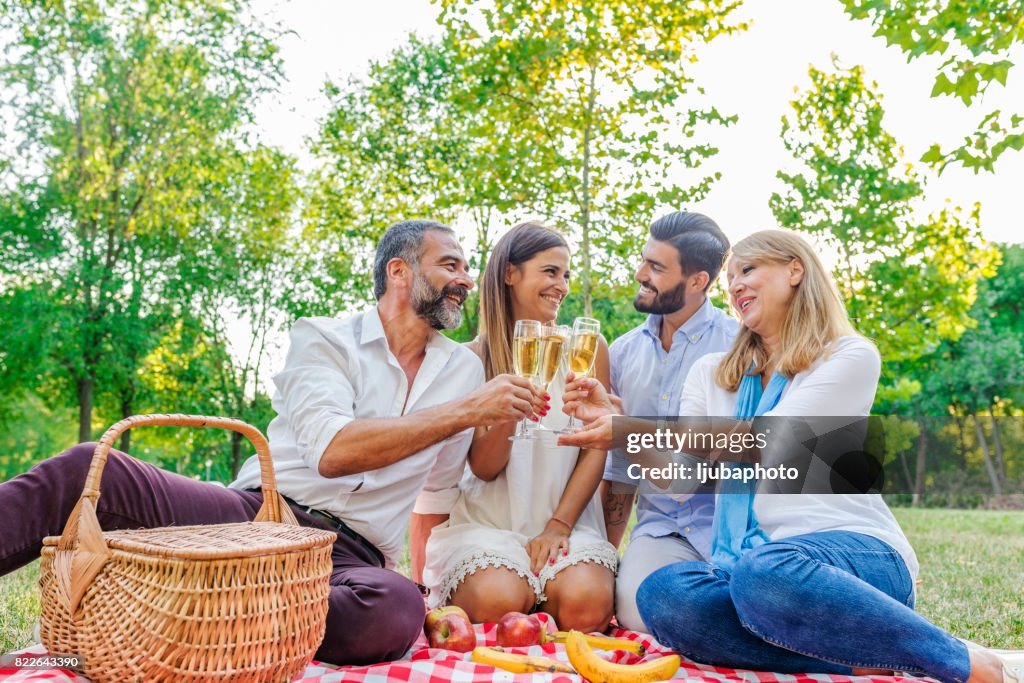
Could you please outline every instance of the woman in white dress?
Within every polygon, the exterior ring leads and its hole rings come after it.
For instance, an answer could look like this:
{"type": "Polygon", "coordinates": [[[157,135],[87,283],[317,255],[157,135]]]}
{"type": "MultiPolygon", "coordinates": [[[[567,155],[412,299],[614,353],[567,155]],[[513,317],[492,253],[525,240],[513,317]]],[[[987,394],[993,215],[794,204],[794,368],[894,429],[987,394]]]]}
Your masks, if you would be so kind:
{"type": "MultiPolygon", "coordinates": [[[[495,622],[507,612],[542,610],[551,614],[560,628],[603,632],[613,614],[613,590],[618,554],[606,538],[600,503],[594,495],[603,473],[605,451],[556,446],[556,431],[564,427],[568,418],[562,413],[561,394],[565,379],[561,370],[548,389],[550,408],[540,415],[536,439],[510,441],[515,425],[477,428],[469,456],[469,466],[460,485],[460,496],[447,523],[433,529],[426,548],[425,584],[429,587],[431,607],[452,603],[463,608],[474,622],[495,622]]],[[[526,222],[511,229],[495,244],[481,282],[480,335],[467,346],[480,356],[488,378],[512,371],[512,339],[515,320],[554,321],[568,289],[570,255],[565,239],[551,228],[526,222]]],[[[608,383],[608,350],[602,338],[595,365],[596,379],[608,383]]]]}

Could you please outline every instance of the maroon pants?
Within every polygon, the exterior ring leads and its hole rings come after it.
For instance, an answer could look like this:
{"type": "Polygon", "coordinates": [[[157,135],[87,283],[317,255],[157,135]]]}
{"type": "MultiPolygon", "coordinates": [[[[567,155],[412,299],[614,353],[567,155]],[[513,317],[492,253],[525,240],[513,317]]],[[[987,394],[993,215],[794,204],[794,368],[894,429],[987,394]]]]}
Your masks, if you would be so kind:
{"type": "MultiPolygon", "coordinates": [[[[425,612],[422,596],[415,584],[396,572],[378,567],[377,560],[363,544],[339,532],[332,551],[333,567],[325,638],[316,654],[316,659],[341,664],[365,664],[388,661],[401,657],[421,633],[425,612]]],[[[253,520],[263,500],[260,493],[229,489],[170,473],[112,450],[104,467],[97,509],[99,523],[106,530],[241,522],[253,520]]],[[[0,576],[14,570],[39,557],[43,537],[60,534],[81,494],[95,444],[83,443],[41,463],[26,473],[0,484],[0,576]]],[[[297,520],[305,526],[329,528],[326,523],[293,507],[297,520]]]]}

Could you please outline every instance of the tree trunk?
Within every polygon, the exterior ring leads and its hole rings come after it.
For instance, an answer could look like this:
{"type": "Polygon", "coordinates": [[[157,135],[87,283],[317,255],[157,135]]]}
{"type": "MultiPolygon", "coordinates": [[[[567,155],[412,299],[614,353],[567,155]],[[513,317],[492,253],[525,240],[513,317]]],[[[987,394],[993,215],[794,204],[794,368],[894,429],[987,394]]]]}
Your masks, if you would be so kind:
{"type": "Polygon", "coordinates": [[[962,464],[966,470],[967,462],[967,447],[966,443],[964,422],[965,420],[964,416],[960,415],[956,415],[955,417],[958,429],[958,440],[962,464]]]}
{"type": "MultiPolygon", "coordinates": [[[[120,439],[120,450],[125,453],[130,453],[131,441],[131,431],[130,429],[123,432],[120,439]]],[[[131,398],[123,398],[121,405],[121,415],[122,419],[129,417],[134,414],[132,407],[133,402],[131,398]]]]}
{"type": "Polygon", "coordinates": [[[982,429],[980,421],[976,413],[973,415],[976,434],[982,451],[984,462],[992,485],[994,496],[1002,496],[1001,484],[990,455],[988,444],[982,429]]]}
{"type": "Polygon", "coordinates": [[[997,465],[1001,480],[1005,484],[1008,480],[1007,465],[998,425],[998,421],[993,411],[990,411],[990,418],[992,429],[993,440],[997,465]]]}
{"type": "Polygon", "coordinates": [[[911,474],[907,460],[905,450],[901,450],[899,453],[899,460],[908,491],[912,491],[914,486],[914,478],[911,474]]]}
{"type": "Polygon", "coordinates": [[[922,500],[925,484],[925,476],[927,448],[928,444],[927,439],[927,428],[924,420],[919,420],[919,433],[917,447],[915,467],[914,490],[912,498],[912,506],[919,506],[922,500]]]}
{"type": "Polygon", "coordinates": [[[583,150],[583,162],[581,192],[581,223],[582,239],[581,243],[582,257],[582,289],[584,313],[587,317],[592,317],[592,283],[590,241],[590,207],[589,182],[591,143],[593,123],[593,116],[596,100],[596,69],[591,66],[588,97],[587,114],[587,123],[584,131],[583,150]]]}
{"type": "Polygon", "coordinates": [[[78,438],[80,443],[90,441],[92,437],[91,432],[91,419],[93,404],[93,397],[94,381],[92,377],[87,376],[78,378],[77,383],[77,389],[79,409],[79,431],[78,438]]]}

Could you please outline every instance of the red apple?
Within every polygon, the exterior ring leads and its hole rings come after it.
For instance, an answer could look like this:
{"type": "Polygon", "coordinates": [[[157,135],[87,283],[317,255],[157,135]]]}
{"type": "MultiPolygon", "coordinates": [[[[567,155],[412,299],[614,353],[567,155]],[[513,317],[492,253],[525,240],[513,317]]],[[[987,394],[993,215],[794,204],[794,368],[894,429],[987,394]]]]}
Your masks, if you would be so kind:
{"type": "Polygon", "coordinates": [[[434,609],[427,613],[424,624],[424,628],[430,647],[446,649],[459,652],[470,652],[476,647],[477,641],[473,625],[465,611],[458,606],[450,605],[434,609]]]}
{"type": "Polygon", "coordinates": [[[518,612],[509,612],[500,619],[497,626],[497,644],[502,647],[525,647],[542,644],[544,639],[545,631],[544,625],[536,615],[528,615],[518,612]]]}

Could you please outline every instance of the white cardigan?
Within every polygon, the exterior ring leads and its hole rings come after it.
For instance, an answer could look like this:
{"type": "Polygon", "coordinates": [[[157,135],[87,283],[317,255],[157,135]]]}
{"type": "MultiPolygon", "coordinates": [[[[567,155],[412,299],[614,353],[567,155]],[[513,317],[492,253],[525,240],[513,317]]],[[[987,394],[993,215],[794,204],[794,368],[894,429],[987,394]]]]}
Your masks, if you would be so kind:
{"type": "MultiPolygon", "coordinates": [[[[754,509],[761,528],[774,540],[807,533],[834,530],[852,531],[876,537],[893,547],[903,557],[912,578],[916,578],[919,568],[915,553],[881,496],[876,494],[772,494],[755,496],[754,509]]],[[[873,403],[880,372],[880,359],[875,348],[860,336],[848,336],[840,339],[807,370],[798,374],[788,383],[777,406],[765,415],[771,416],[868,416],[873,403]]],[[[732,417],[735,413],[737,393],[724,390],[714,379],[715,370],[725,353],[714,353],[700,358],[690,370],[683,389],[680,407],[680,416],[732,417]]]]}

